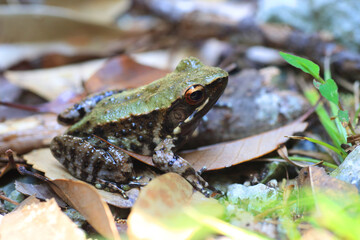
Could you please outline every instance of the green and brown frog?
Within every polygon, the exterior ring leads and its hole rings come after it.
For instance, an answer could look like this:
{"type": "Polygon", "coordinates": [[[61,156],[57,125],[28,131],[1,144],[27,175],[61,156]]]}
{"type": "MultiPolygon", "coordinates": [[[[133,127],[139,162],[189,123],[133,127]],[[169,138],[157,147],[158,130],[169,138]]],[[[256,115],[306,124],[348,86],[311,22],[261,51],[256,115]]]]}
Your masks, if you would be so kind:
{"type": "Polygon", "coordinates": [[[53,155],[60,162],[76,177],[87,182],[109,186],[116,189],[126,197],[125,192],[117,184],[131,182],[134,178],[132,157],[122,151],[121,148],[138,154],[152,156],[153,162],[156,167],[165,172],[175,172],[184,177],[193,187],[206,195],[208,194],[208,184],[194,169],[186,160],[174,153],[184,144],[194,131],[199,121],[211,108],[222,94],[227,84],[229,74],[220,68],[206,66],[193,56],[182,60],[173,72],[164,77],[145,86],[125,91],[108,91],[92,95],[60,114],[57,120],[62,124],[71,125],[64,135],[55,137],[52,141],[50,148],[53,155]]]}

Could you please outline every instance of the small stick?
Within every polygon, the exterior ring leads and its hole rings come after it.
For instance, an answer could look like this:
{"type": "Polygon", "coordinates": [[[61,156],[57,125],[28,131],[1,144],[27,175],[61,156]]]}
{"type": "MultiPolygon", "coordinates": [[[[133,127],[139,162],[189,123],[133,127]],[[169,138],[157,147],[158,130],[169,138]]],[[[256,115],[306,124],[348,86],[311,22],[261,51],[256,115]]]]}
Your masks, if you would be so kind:
{"type": "Polygon", "coordinates": [[[0,195],[0,199],[2,199],[2,200],[10,202],[10,203],[15,205],[19,205],[19,203],[7,197],[2,193],[4,192],[1,192],[0,195]]]}

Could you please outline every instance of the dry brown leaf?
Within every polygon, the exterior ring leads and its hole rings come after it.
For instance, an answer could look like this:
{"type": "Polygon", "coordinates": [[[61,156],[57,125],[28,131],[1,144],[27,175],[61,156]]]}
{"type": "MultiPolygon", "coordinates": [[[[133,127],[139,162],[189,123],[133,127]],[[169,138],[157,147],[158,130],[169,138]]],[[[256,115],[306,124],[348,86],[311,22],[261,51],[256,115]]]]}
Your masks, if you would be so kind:
{"type": "Polygon", "coordinates": [[[13,84],[33,92],[48,100],[54,100],[61,94],[65,92],[73,92],[80,93],[83,91],[82,82],[89,78],[97,70],[102,66],[106,59],[100,59],[86,62],[48,69],[33,70],[27,71],[9,71],[5,72],[5,77],[13,84]]]}
{"type": "Polygon", "coordinates": [[[217,65],[217,60],[211,62],[211,57],[205,54],[207,56],[201,56],[201,52],[202,50],[189,47],[183,47],[178,49],[171,49],[171,51],[165,50],[156,50],[143,52],[139,52],[131,53],[131,57],[137,62],[144,65],[159,69],[175,69],[178,64],[182,59],[192,56],[199,57],[205,65],[217,65]]]}
{"type": "Polygon", "coordinates": [[[25,195],[29,195],[34,196],[39,199],[46,200],[53,198],[54,198],[58,205],[63,208],[67,206],[65,202],[60,199],[53,191],[47,183],[34,184],[24,183],[19,181],[15,181],[15,189],[25,195]]]}
{"type": "Polygon", "coordinates": [[[166,75],[168,71],[158,69],[143,65],[136,62],[131,58],[125,55],[124,55],[110,59],[101,69],[100,69],[85,83],[85,87],[88,92],[96,92],[109,89],[109,88],[114,89],[122,89],[133,88],[145,85],[166,75]]]}
{"type": "Polygon", "coordinates": [[[50,42],[34,43],[0,44],[0,70],[4,70],[15,67],[15,69],[23,63],[27,66],[34,67],[54,67],[75,62],[77,62],[100,57],[105,57],[122,48],[126,45],[126,41],[121,44],[110,40],[104,41],[95,38],[90,41],[84,41],[84,43],[78,44],[74,44],[66,42],[50,42]],[[108,47],[104,49],[104,45],[108,47]]]}
{"type": "Polygon", "coordinates": [[[1,33],[0,39],[1,43],[28,42],[61,41],[61,40],[70,41],[74,43],[86,43],[93,40],[90,38],[105,39],[117,39],[124,35],[122,31],[115,27],[88,21],[88,19],[84,19],[80,16],[75,14],[67,14],[67,12],[61,11],[61,8],[46,6],[19,5],[15,6],[8,6],[2,5],[0,8],[0,18],[2,34],[1,33]]]}
{"type": "MultiPolygon", "coordinates": [[[[300,168],[307,167],[310,165],[317,165],[319,164],[313,164],[297,162],[290,160],[288,154],[288,150],[286,146],[284,145],[283,145],[277,149],[277,152],[281,158],[282,158],[289,163],[297,167],[302,167],[300,168]]],[[[321,163],[320,161],[319,165],[320,163],[321,163]]]]}
{"type": "Polygon", "coordinates": [[[0,178],[1,178],[8,172],[14,169],[18,169],[17,168],[19,165],[15,162],[14,153],[12,150],[11,150],[4,151],[8,161],[5,164],[5,166],[2,165],[0,169],[0,178]]]}
{"type": "Polygon", "coordinates": [[[35,239],[39,240],[46,239],[86,239],[84,232],[75,225],[61,210],[56,203],[52,198],[49,202],[33,203],[21,207],[3,217],[0,227],[0,239],[35,239]]]}
{"type": "Polygon", "coordinates": [[[333,197],[337,197],[341,196],[342,197],[346,194],[356,196],[358,196],[358,191],[355,185],[353,185],[335,178],[328,175],[323,168],[315,166],[311,166],[302,169],[299,174],[298,179],[298,185],[301,187],[310,187],[313,193],[313,194],[322,193],[326,194],[328,196],[333,197]]]}
{"type": "MultiPolygon", "coordinates": [[[[76,180],[76,178],[71,175],[52,155],[49,148],[35,150],[23,156],[27,163],[34,166],[33,168],[45,173],[45,176],[51,180],[60,179],[69,179],[76,180]]],[[[132,207],[139,194],[139,190],[134,188],[127,192],[129,199],[124,199],[121,194],[108,192],[103,190],[97,190],[107,203],[116,206],[120,208],[128,208],[132,207]]]]}
{"type": "Polygon", "coordinates": [[[130,6],[131,1],[127,0],[78,0],[74,1],[70,0],[64,0],[60,1],[56,0],[46,0],[42,2],[46,5],[49,5],[64,8],[68,10],[68,14],[73,14],[78,16],[76,17],[81,17],[90,21],[106,24],[111,24],[115,23],[117,17],[126,11],[130,6]]]}
{"type": "Polygon", "coordinates": [[[41,114],[19,119],[13,119],[0,123],[0,153],[4,153],[6,150],[11,149],[19,154],[27,152],[35,148],[42,147],[49,144],[52,138],[64,132],[65,128],[56,122],[56,115],[52,114],[41,114]]]}
{"type": "Polygon", "coordinates": [[[82,181],[77,180],[61,179],[56,179],[51,182],[55,185],[50,185],[56,193],[60,196],[70,205],[78,211],[79,211],[92,226],[98,232],[105,237],[111,239],[119,240],[120,238],[115,224],[114,219],[108,206],[96,189],[92,186],[82,181]]]}
{"type": "Polygon", "coordinates": [[[135,34],[123,33],[119,28],[91,21],[87,18],[83,18],[81,14],[69,14],[69,11],[63,8],[28,4],[24,5],[16,4],[18,5],[6,6],[4,5],[0,6],[0,26],[1,30],[0,41],[0,69],[3,70],[13,66],[22,61],[31,61],[50,54],[61,54],[61,56],[89,56],[104,57],[109,55],[122,49],[130,43],[124,39],[134,37],[135,34]]]}
{"type": "Polygon", "coordinates": [[[41,201],[36,198],[35,196],[30,196],[28,197],[19,204],[14,210],[14,211],[19,210],[29,205],[33,204],[37,204],[41,202],[41,201]]]}
{"type": "Polygon", "coordinates": [[[213,170],[227,167],[257,158],[273,151],[281,144],[289,140],[284,136],[288,136],[296,132],[301,132],[305,130],[307,126],[307,122],[293,122],[282,127],[269,131],[250,137],[238,140],[227,142],[217,144],[200,148],[194,151],[180,154],[182,156],[191,163],[194,168],[198,170],[205,166],[206,166],[207,170],[213,170]]]}
{"type": "Polygon", "coordinates": [[[178,214],[181,208],[201,201],[216,201],[216,200],[204,197],[203,195],[196,191],[194,192],[192,187],[184,178],[177,174],[173,173],[167,173],[156,178],[150,182],[147,186],[143,188],[137,200],[132,209],[128,219],[128,233],[131,239],[187,239],[197,227],[183,231],[172,231],[162,226],[161,222],[163,222],[174,214],[178,214]]]}

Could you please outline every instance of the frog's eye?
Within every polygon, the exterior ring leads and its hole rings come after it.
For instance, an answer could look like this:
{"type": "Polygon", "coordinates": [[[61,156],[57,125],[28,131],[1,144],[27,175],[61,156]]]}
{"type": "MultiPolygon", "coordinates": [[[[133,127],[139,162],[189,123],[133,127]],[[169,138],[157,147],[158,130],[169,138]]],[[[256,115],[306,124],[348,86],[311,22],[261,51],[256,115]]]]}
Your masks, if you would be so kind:
{"type": "Polygon", "coordinates": [[[185,99],[187,103],[191,105],[195,105],[203,101],[205,97],[205,88],[201,85],[192,85],[186,90],[185,95],[185,99]]]}

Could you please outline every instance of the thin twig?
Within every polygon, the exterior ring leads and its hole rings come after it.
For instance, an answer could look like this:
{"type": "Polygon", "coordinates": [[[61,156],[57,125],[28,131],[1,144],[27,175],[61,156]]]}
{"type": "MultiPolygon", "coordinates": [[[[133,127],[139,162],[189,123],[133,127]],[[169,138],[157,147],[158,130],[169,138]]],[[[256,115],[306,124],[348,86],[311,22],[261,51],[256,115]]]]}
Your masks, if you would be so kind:
{"type": "Polygon", "coordinates": [[[1,192],[0,195],[0,199],[5,200],[3,201],[7,201],[15,205],[19,205],[19,203],[9,198],[2,193],[4,192],[1,192]]]}
{"type": "MultiPolygon", "coordinates": [[[[0,158],[0,163],[8,163],[9,161],[9,159],[1,157],[0,158]]],[[[25,160],[21,159],[17,160],[14,160],[15,163],[26,163],[25,160]]]]}

